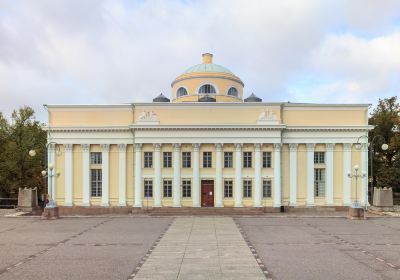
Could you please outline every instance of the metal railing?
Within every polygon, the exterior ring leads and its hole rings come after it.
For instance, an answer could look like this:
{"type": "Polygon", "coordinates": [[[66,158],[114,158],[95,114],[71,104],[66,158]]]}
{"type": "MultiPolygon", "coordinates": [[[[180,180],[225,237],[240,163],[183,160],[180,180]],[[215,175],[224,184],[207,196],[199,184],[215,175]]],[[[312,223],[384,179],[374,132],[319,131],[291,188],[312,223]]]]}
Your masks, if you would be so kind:
{"type": "Polygon", "coordinates": [[[16,198],[0,198],[0,209],[13,209],[17,208],[18,204],[18,199],[16,198]]]}

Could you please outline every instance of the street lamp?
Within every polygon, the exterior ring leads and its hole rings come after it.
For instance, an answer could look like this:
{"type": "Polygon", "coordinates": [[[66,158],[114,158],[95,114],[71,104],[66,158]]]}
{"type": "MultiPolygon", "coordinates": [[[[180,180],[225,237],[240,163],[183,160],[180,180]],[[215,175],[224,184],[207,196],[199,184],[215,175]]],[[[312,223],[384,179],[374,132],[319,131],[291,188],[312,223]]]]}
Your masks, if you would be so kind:
{"type": "MultiPolygon", "coordinates": [[[[381,142],[385,142],[385,138],[381,135],[375,135],[370,142],[369,144],[368,142],[369,150],[370,166],[371,176],[370,174],[371,181],[370,179],[371,185],[371,196],[373,200],[374,185],[373,174],[373,163],[374,149],[374,145],[373,145],[378,138],[384,141],[381,142]]],[[[363,144],[359,142],[361,138],[367,138],[368,141],[368,137],[367,135],[363,135],[359,137],[358,136],[357,142],[355,145],[356,150],[361,150],[361,146],[363,144]]],[[[381,149],[384,151],[385,151],[389,148],[388,144],[384,143],[381,145],[381,149]]]]}
{"type": "MultiPolygon", "coordinates": [[[[47,163],[47,155],[48,147],[52,144],[57,145],[57,143],[55,142],[50,142],[46,144],[45,149],[44,162],[47,166],[48,167],[41,171],[41,175],[45,178],[49,178],[48,185],[48,203],[46,204],[46,208],[52,208],[56,207],[56,205],[52,197],[52,178],[60,176],[60,172],[54,171],[54,164],[52,163],[47,163]]],[[[36,150],[32,149],[27,153],[32,157],[35,157],[37,153],[36,154],[36,150]]],[[[58,149],[56,154],[58,155],[62,152],[58,149]]]]}
{"type": "Polygon", "coordinates": [[[359,177],[364,178],[366,177],[366,175],[365,171],[361,172],[363,173],[361,174],[358,173],[359,169],[359,167],[360,166],[356,165],[354,167],[354,171],[353,175],[350,170],[349,172],[348,170],[347,175],[349,178],[355,178],[356,185],[356,189],[355,200],[353,204],[353,208],[359,208],[358,197],[358,179],[359,177]]]}

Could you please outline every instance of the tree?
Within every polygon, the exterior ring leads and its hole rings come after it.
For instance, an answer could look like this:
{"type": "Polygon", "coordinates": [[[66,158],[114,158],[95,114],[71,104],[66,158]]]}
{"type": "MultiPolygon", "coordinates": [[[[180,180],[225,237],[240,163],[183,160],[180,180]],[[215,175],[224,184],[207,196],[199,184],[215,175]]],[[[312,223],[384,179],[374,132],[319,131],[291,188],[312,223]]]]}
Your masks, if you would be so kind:
{"type": "Polygon", "coordinates": [[[38,193],[42,193],[44,188],[44,180],[41,176],[41,170],[43,170],[45,164],[44,159],[44,151],[46,140],[46,132],[41,127],[40,123],[34,118],[34,110],[29,107],[24,107],[13,111],[10,124],[1,114],[0,121],[1,128],[0,139],[0,194],[4,196],[16,196],[20,187],[38,188],[38,193]],[[30,157],[28,153],[30,149],[35,149],[36,153],[36,157],[30,157]]]}
{"type": "Polygon", "coordinates": [[[395,95],[395,97],[380,99],[378,105],[373,111],[369,120],[369,124],[374,125],[374,129],[370,131],[370,139],[376,138],[376,140],[373,144],[374,156],[373,155],[374,173],[374,181],[378,187],[393,187],[393,190],[399,192],[400,190],[400,106],[395,95]],[[389,147],[386,151],[382,151],[381,146],[383,144],[383,140],[379,141],[381,137],[378,135],[381,135],[389,146],[389,147]]]}

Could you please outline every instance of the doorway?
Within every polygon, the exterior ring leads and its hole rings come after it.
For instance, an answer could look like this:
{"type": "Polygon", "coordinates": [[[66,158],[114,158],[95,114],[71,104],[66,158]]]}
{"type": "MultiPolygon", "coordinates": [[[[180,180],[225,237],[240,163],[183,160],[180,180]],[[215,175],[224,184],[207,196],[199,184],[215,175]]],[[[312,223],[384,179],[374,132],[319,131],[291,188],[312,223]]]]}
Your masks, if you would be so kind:
{"type": "Polygon", "coordinates": [[[214,207],[214,181],[212,180],[202,180],[201,183],[201,206],[204,207],[214,207]]]}

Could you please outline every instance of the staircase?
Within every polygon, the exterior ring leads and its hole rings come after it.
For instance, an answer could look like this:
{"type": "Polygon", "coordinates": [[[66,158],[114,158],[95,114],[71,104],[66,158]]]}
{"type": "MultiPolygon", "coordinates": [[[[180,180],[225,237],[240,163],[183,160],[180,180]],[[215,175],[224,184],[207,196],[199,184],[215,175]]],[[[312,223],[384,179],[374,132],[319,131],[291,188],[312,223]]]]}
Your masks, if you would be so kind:
{"type": "Polygon", "coordinates": [[[242,215],[260,215],[264,214],[264,208],[255,208],[245,207],[241,208],[227,207],[220,208],[206,207],[195,208],[191,207],[182,207],[178,208],[166,207],[161,207],[159,208],[153,208],[145,209],[147,208],[133,209],[132,212],[134,214],[147,214],[151,216],[204,216],[223,215],[227,216],[242,215]]]}

